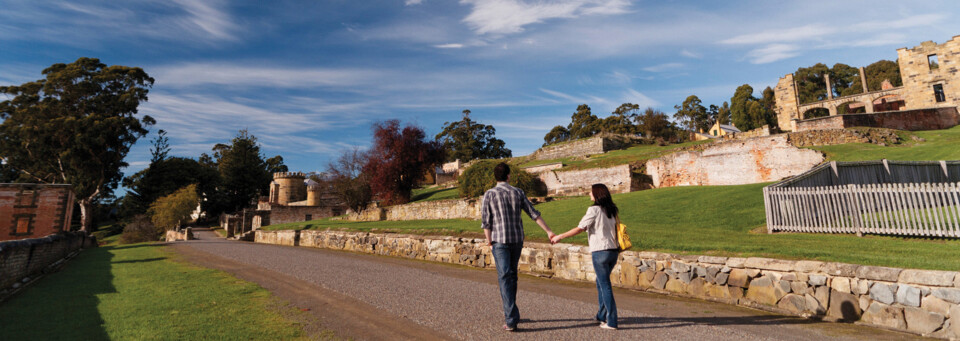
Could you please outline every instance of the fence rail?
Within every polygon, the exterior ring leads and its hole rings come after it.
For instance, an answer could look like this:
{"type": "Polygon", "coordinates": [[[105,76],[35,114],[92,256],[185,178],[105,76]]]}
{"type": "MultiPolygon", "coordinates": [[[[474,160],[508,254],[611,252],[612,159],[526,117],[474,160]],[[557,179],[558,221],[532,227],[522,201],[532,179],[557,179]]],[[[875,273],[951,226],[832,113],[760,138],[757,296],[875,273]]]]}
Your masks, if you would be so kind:
{"type": "Polygon", "coordinates": [[[825,233],[876,234],[940,237],[960,237],[960,181],[954,179],[960,175],[960,162],[897,163],[879,162],[842,163],[830,163],[819,166],[804,174],[789,180],[764,188],[764,195],[768,232],[802,232],[825,233]]]}

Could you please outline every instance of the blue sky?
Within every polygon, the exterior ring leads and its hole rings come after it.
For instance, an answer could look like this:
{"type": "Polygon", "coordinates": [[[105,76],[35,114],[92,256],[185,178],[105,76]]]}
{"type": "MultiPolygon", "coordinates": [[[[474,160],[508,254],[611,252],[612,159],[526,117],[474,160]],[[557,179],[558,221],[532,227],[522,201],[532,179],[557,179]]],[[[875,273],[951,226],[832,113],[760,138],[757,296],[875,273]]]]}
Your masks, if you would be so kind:
{"type": "Polygon", "coordinates": [[[370,124],[392,118],[422,126],[432,138],[446,121],[459,120],[462,109],[471,109],[475,120],[496,126],[498,135],[516,155],[526,155],[542,145],[542,136],[554,126],[567,123],[578,104],[587,103],[601,118],[626,101],[671,112],[687,95],[696,94],[708,105],[728,101],[737,86],[749,82],[758,92],[785,74],[818,62],[864,66],[880,59],[895,60],[897,47],[913,47],[926,40],[943,42],[960,33],[960,8],[955,1],[799,1],[787,3],[776,1],[484,0],[182,1],[76,1],[0,0],[0,84],[17,84],[41,78],[40,70],[54,63],[69,63],[80,57],[98,57],[103,63],[142,67],[157,80],[140,112],[154,117],[159,122],[128,156],[128,175],[149,163],[149,142],[157,129],[168,130],[173,155],[194,157],[233,137],[243,127],[258,137],[267,156],[282,155],[291,170],[320,171],[343,149],[370,145],[370,124]]]}

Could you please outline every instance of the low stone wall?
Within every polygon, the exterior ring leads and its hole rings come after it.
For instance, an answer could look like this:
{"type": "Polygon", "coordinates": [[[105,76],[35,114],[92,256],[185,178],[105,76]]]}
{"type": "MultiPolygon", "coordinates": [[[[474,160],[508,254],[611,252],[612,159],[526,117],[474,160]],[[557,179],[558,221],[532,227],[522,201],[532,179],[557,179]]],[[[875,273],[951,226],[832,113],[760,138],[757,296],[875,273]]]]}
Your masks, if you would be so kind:
{"type": "Polygon", "coordinates": [[[191,228],[189,227],[179,231],[175,230],[166,230],[165,241],[177,241],[194,240],[195,238],[191,228]]]}
{"type": "Polygon", "coordinates": [[[569,196],[586,195],[590,191],[591,185],[598,183],[602,183],[606,185],[612,193],[625,193],[631,191],[632,177],[630,165],[620,165],[615,167],[567,171],[547,171],[539,174],[539,178],[543,181],[546,186],[548,195],[553,196],[569,196]]]}
{"type": "Polygon", "coordinates": [[[452,199],[450,200],[443,200],[429,201],[400,205],[391,206],[382,208],[373,204],[369,206],[359,214],[349,211],[346,219],[354,221],[376,221],[389,220],[393,221],[414,220],[453,219],[480,219],[480,202],[476,199],[452,199]]]}
{"type": "Polygon", "coordinates": [[[646,172],[650,177],[654,187],[717,185],[736,185],[774,181],[800,174],[823,162],[824,156],[818,151],[797,148],[789,143],[786,134],[742,140],[735,140],[703,145],[691,150],[678,152],[659,158],[646,161],[646,172]]]}
{"type": "Polygon", "coordinates": [[[544,172],[549,171],[555,170],[563,167],[563,163],[557,162],[556,163],[552,163],[522,168],[525,171],[532,174],[539,174],[544,172]]]}
{"type": "Polygon", "coordinates": [[[277,245],[298,246],[300,231],[292,230],[279,230],[275,231],[257,230],[255,232],[254,242],[259,243],[272,244],[277,245]]]}
{"type": "MultiPolygon", "coordinates": [[[[784,314],[860,323],[940,338],[960,338],[960,277],[957,272],[903,269],[828,262],[684,255],[639,251],[623,251],[611,279],[615,286],[658,293],[665,293],[757,308],[784,314]]],[[[442,262],[484,268],[494,268],[493,258],[484,240],[462,238],[311,230],[307,231],[257,231],[257,241],[270,244],[295,245],[366,253],[442,262]]],[[[590,252],[587,247],[562,244],[525,243],[518,270],[527,274],[579,281],[595,281],[590,252]]]]}
{"type": "Polygon", "coordinates": [[[623,135],[609,134],[604,134],[578,140],[561,143],[540,148],[529,156],[532,160],[546,160],[570,157],[578,157],[604,153],[611,150],[624,149],[634,142],[635,138],[623,135]]]}
{"type": "Polygon", "coordinates": [[[746,139],[758,137],[771,136],[771,129],[769,125],[765,125],[763,126],[746,132],[736,133],[732,134],[734,139],[746,139]]]}
{"type": "Polygon", "coordinates": [[[800,132],[795,132],[786,134],[790,144],[799,147],[833,145],[851,143],[870,143],[882,145],[895,144],[900,142],[900,138],[894,130],[879,128],[866,128],[860,129],[855,129],[808,130],[800,132]]]}
{"type": "Polygon", "coordinates": [[[67,257],[84,248],[97,247],[96,238],[89,236],[84,232],[65,232],[41,238],[26,239],[0,242],[0,298],[5,297],[9,290],[17,289],[24,283],[37,276],[46,272],[67,257]]]}
{"type": "Polygon", "coordinates": [[[837,115],[797,121],[797,131],[836,129],[855,127],[873,127],[912,131],[921,130],[933,130],[946,129],[960,124],[960,116],[956,107],[942,107],[940,108],[931,108],[863,114],[855,114],[837,115]]]}

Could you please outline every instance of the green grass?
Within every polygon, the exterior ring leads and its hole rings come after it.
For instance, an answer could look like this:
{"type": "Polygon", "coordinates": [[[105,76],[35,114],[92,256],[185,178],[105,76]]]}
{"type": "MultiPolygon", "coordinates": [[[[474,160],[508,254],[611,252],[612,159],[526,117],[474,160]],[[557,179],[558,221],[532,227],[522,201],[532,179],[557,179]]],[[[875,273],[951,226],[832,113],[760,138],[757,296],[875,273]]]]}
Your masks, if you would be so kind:
{"type": "MultiPolygon", "coordinates": [[[[673,187],[614,195],[615,202],[619,205],[623,222],[628,225],[636,249],[686,254],[771,257],[786,259],[806,259],[909,268],[953,270],[960,268],[960,257],[956,256],[960,241],[900,237],[817,234],[766,233],[762,189],[765,184],[735,186],[673,187]]],[[[313,221],[269,226],[265,229],[330,228],[357,231],[451,234],[482,236],[478,221],[455,220],[358,222],[317,220],[313,221]]],[[[584,196],[570,199],[548,202],[537,206],[552,229],[558,234],[576,226],[590,203],[584,196]]],[[[528,241],[546,241],[545,233],[524,215],[524,224],[528,241]]],[[[580,234],[563,242],[586,245],[586,234],[580,234]]]]}
{"type": "Polygon", "coordinates": [[[873,144],[857,143],[828,146],[812,147],[811,149],[823,151],[827,156],[829,160],[844,161],[854,161],[877,160],[881,159],[909,161],[944,160],[960,160],[960,125],[952,128],[943,130],[917,131],[910,133],[927,140],[923,142],[908,140],[899,145],[881,146],[873,144]]]}
{"type": "Polygon", "coordinates": [[[710,140],[704,140],[664,146],[650,145],[640,145],[621,150],[612,151],[602,154],[592,155],[586,158],[576,158],[572,157],[566,158],[546,160],[536,160],[523,163],[518,166],[525,167],[561,162],[565,165],[561,170],[576,170],[609,167],[624,164],[628,164],[647,160],[663,156],[682,148],[701,144],[711,142],[710,140]]]}
{"type": "Polygon", "coordinates": [[[440,200],[453,199],[459,198],[459,192],[458,188],[440,188],[437,186],[431,186],[429,187],[414,189],[411,194],[411,202],[419,202],[440,200]]]}
{"type": "MultiPolygon", "coordinates": [[[[171,260],[171,254],[163,251],[161,244],[135,244],[120,246],[109,246],[85,250],[59,272],[50,275],[0,306],[3,340],[48,340],[52,339],[95,340],[113,339],[128,340],[272,339],[304,339],[302,328],[281,315],[281,305],[265,290],[254,284],[239,280],[223,272],[201,268],[171,260]]],[[[112,241],[116,236],[105,238],[112,241]]]]}

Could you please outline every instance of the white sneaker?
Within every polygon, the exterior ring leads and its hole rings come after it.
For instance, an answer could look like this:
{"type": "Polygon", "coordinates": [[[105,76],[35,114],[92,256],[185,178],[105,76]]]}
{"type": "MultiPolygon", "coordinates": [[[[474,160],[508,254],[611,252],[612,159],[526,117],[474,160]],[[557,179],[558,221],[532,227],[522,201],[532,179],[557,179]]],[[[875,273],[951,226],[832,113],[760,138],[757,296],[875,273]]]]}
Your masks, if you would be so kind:
{"type": "Polygon", "coordinates": [[[600,327],[602,329],[613,330],[617,330],[617,328],[615,327],[608,326],[606,322],[601,322],[600,327]]]}

